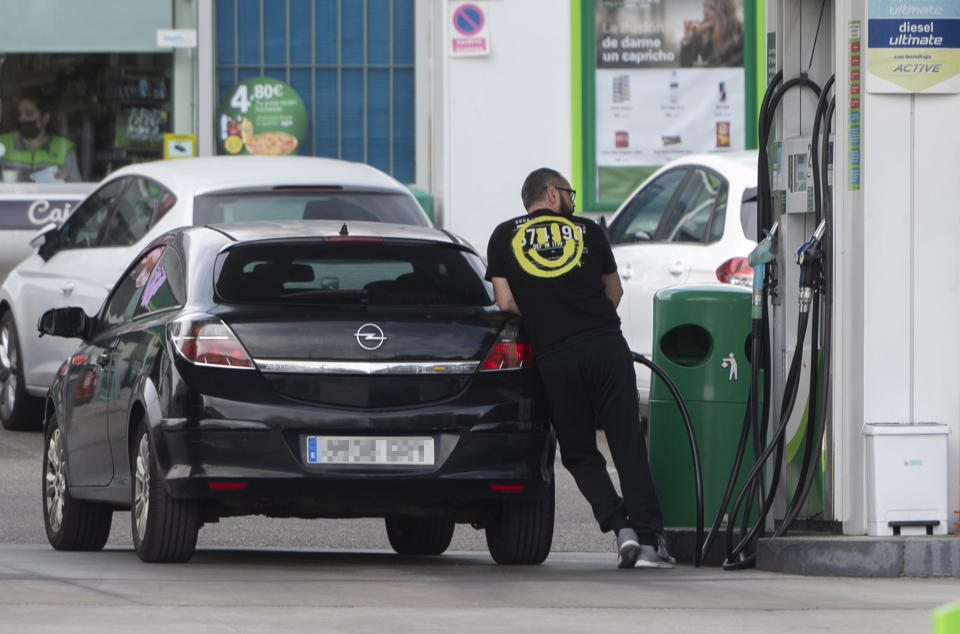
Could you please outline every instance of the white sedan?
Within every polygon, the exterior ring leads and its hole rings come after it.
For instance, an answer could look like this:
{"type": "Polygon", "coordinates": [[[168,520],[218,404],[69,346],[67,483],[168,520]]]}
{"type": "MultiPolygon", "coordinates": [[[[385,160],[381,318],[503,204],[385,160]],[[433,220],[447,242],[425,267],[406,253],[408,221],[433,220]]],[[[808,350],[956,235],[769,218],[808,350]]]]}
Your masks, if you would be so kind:
{"type": "Polygon", "coordinates": [[[393,178],[368,165],[330,159],[307,157],[212,157],[153,162],[128,166],[109,175],[60,226],[51,223],[30,243],[38,250],[13,269],[0,287],[0,424],[7,429],[38,429],[41,423],[40,402],[64,361],[75,349],[76,341],[54,337],[38,338],[37,323],[43,311],[68,304],[81,307],[89,314],[95,314],[115,280],[143,247],[156,237],[178,227],[255,220],[288,220],[317,219],[383,221],[408,225],[433,226],[429,218],[409,191],[393,178]]]}
{"type": "MultiPolygon", "coordinates": [[[[619,208],[609,224],[609,236],[624,289],[624,295],[619,308],[624,334],[632,350],[652,359],[653,343],[653,296],[659,289],[680,284],[696,284],[714,281],[751,285],[752,270],[745,259],[757,244],[746,236],[741,221],[742,212],[747,218],[754,213],[758,152],[747,152],[691,155],[668,163],[643,182],[619,208]]],[[[637,365],[637,377],[642,413],[646,417],[650,383],[650,371],[637,365]]]]}

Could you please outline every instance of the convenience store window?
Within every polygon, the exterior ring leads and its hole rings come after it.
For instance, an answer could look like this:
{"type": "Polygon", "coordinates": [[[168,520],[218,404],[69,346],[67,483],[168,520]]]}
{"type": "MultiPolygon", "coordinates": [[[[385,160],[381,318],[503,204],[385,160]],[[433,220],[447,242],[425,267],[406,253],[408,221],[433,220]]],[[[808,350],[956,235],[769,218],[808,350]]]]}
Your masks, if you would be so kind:
{"type": "Polygon", "coordinates": [[[414,9],[414,0],[288,0],[282,3],[265,0],[215,0],[216,78],[220,103],[242,81],[261,76],[277,79],[293,87],[307,109],[308,137],[300,146],[299,153],[368,163],[388,173],[403,183],[415,181],[414,9]]]}
{"type": "Polygon", "coordinates": [[[128,163],[162,158],[162,135],[171,125],[174,52],[158,46],[158,29],[172,29],[176,18],[185,27],[195,8],[185,0],[149,0],[0,0],[0,136],[4,146],[0,160],[2,182],[55,183],[58,174],[79,172],[82,181],[99,181],[109,172],[128,163]],[[77,157],[69,169],[34,169],[38,163],[50,165],[50,155],[37,157],[34,146],[46,147],[44,135],[33,136],[30,147],[10,137],[18,132],[19,97],[24,94],[49,104],[49,132],[65,140],[48,145],[54,158],[60,160],[68,141],[77,157]],[[7,144],[17,145],[12,158],[7,144]]]}
{"type": "MultiPolygon", "coordinates": [[[[126,164],[162,158],[163,134],[170,131],[172,53],[8,53],[0,55],[0,96],[2,103],[0,114],[0,135],[9,140],[17,132],[21,99],[45,102],[50,115],[46,133],[64,138],[72,144],[82,181],[98,181],[113,170],[126,164]]],[[[50,182],[54,172],[35,169],[29,153],[16,163],[17,177],[4,175],[4,179],[22,182],[50,182]]],[[[5,148],[5,173],[10,159],[9,148],[5,148]]]]}

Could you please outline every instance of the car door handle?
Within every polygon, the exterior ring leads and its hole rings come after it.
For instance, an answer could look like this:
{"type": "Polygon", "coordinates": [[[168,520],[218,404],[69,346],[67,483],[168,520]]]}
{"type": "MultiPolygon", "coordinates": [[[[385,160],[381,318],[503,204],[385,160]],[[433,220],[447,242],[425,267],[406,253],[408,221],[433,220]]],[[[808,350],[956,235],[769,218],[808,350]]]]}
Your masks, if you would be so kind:
{"type": "Polygon", "coordinates": [[[684,263],[679,260],[668,267],[669,273],[674,276],[679,276],[683,274],[685,270],[684,263]]]}
{"type": "Polygon", "coordinates": [[[60,287],[64,295],[70,295],[75,288],[75,282],[71,281],[65,283],[60,287]]]}
{"type": "Polygon", "coordinates": [[[96,361],[99,366],[104,367],[109,363],[112,357],[112,353],[106,352],[107,353],[102,353],[98,355],[96,361]]]}
{"type": "Polygon", "coordinates": [[[625,280],[628,280],[632,278],[634,274],[633,272],[633,268],[631,264],[627,264],[620,272],[620,277],[625,280]]]}

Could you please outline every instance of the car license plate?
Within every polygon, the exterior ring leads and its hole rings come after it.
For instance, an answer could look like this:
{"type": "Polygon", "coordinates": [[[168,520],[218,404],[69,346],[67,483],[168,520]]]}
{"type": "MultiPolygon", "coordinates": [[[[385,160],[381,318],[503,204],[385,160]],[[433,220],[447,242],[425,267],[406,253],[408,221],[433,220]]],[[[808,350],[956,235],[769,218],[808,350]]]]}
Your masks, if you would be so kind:
{"type": "Polygon", "coordinates": [[[335,436],[331,437],[307,436],[306,459],[308,464],[365,465],[434,465],[434,439],[430,437],[351,437],[335,436]]]}

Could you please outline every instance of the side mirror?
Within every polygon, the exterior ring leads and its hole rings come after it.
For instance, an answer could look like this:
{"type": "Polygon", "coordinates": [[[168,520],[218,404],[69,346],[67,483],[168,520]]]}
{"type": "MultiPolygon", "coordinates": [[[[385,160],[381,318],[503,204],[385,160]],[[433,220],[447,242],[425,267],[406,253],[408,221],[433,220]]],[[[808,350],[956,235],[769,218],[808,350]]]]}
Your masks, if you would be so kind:
{"type": "Polygon", "coordinates": [[[763,239],[763,235],[758,235],[757,226],[757,222],[758,192],[757,188],[746,188],[744,192],[741,203],[740,218],[742,227],[745,237],[755,242],[759,242],[763,239]]]}
{"type": "Polygon", "coordinates": [[[45,334],[67,338],[75,338],[86,339],[93,333],[94,319],[86,314],[81,307],[68,307],[48,310],[39,318],[38,327],[41,337],[45,334]]]}
{"type": "Polygon", "coordinates": [[[599,225],[605,237],[609,240],[610,235],[609,234],[609,227],[605,216],[601,216],[599,220],[599,225]]]}
{"type": "Polygon", "coordinates": [[[56,251],[59,244],[59,227],[54,223],[49,223],[42,228],[29,242],[30,245],[38,250],[38,254],[45,260],[49,259],[56,251]]]}

